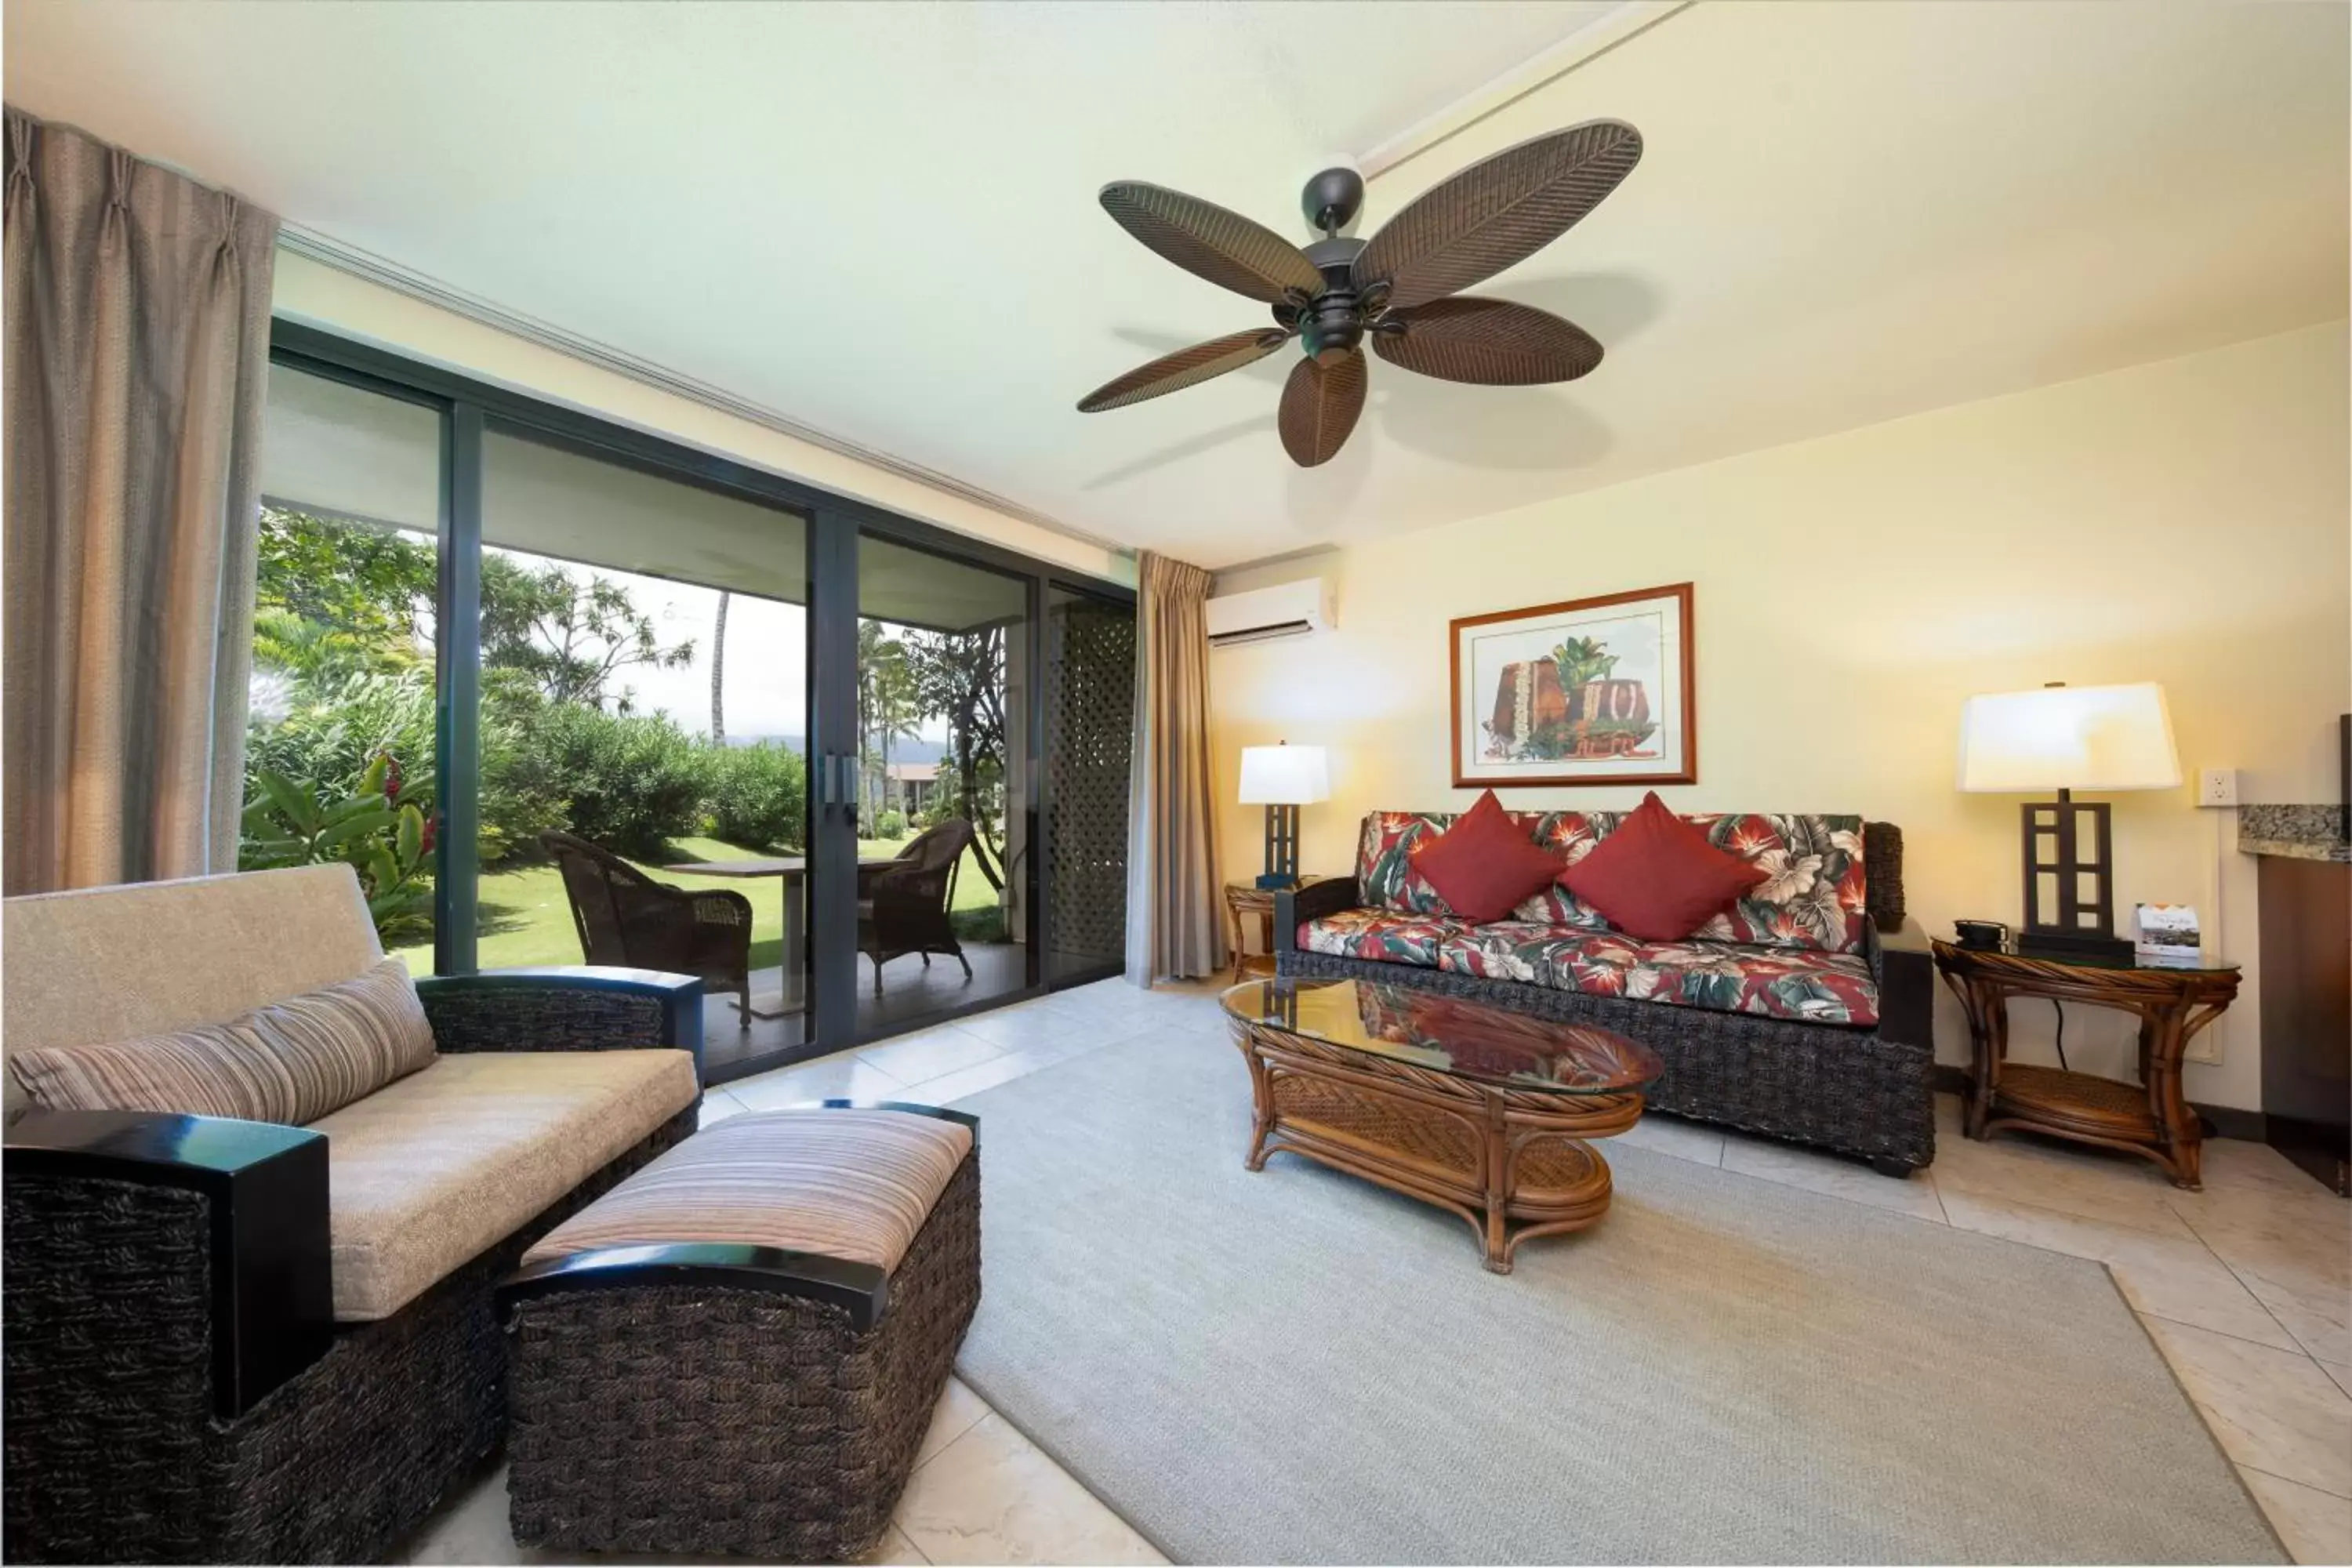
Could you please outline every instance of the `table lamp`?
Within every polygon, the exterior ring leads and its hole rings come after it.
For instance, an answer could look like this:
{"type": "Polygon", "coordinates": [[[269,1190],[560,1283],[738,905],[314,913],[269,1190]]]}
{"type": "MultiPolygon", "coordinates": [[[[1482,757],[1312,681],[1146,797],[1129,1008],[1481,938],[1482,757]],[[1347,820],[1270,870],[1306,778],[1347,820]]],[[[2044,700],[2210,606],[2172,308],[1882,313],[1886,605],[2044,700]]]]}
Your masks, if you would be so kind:
{"type": "Polygon", "coordinates": [[[1280,742],[1273,746],[1244,747],[1242,755],[1240,803],[1257,804],[1266,805],[1265,870],[1255,880],[1262,889],[1296,887],[1298,879],[1298,806],[1328,799],[1328,778],[1324,747],[1307,745],[1293,748],[1280,742]]]}
{"type": "Polygon", "coordinates": [[[2073,789],[2105,792],[2176,787],[2181,781],[2165,697],[2156,682],[2077,688],[2054,683],[2039,689],[1974,696],[1964,706],[1960,731],[1958,788],[1968,793],[2021,793],[2054,788],[2056,800],[2029,802],[2021,807],[2025,914],[2020,942],[2061,954],[2130,959],[2133,943],[2115,935],[2110,806],[2074,801],[2073,789]]]}

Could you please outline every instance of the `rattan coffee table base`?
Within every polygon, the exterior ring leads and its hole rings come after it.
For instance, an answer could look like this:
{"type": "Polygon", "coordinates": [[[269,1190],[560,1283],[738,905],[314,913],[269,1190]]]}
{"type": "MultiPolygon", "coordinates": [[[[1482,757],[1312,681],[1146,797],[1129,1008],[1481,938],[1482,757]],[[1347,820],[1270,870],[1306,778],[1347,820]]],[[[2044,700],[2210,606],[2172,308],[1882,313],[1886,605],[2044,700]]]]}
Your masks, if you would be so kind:
{"type": "Polygon", "coordinates": [[[1586,1228],[1605,1215],[1612,1192],[1607,1163],[1587,1140],[1622,1132],[1637,1122],[1644,1102],[1638,1092],[1575,1096],[1513,1089],[1339,1047],[1318,1039],[1234,1021],[1235,1037],[1251,1067],[1255,1120],[1246,1168],[1262,1171],[1273,1153],[1292,1152],[1454,1212],[1470,1225],[1490,1271],[1509,1274],[1519,1245],[1531,1238],[1586,1228]]]}

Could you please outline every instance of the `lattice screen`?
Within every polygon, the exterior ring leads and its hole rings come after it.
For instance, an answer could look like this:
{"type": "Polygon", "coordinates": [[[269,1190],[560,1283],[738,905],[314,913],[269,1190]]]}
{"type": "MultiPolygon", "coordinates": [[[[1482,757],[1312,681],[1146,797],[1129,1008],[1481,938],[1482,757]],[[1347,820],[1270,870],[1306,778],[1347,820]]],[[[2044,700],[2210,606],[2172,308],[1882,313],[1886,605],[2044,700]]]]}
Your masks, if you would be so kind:
{"type": "Polygon", "coordinates": [[[1071,596],[1052,605],[1045,759],[1051,784],[1053,849],[1048,895],[1052,922],[1051,972],[1056,974],[1118,963],[1123,959],[1136,627],[1131,607],[1071,596]]]}

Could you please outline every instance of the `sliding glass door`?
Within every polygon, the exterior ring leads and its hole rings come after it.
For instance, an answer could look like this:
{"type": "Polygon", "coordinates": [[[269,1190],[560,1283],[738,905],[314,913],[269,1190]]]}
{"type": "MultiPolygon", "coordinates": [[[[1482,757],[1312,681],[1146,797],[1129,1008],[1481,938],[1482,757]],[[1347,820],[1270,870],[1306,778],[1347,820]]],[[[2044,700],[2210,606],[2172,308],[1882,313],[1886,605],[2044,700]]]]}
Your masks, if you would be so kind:
{"type": "Polygon", "coordinates": [[[857,546],[858,913],[862,980],[858,1006],[861,1037],[887,1032],[1020,994],[1039,980],[1030,879],[1035,864],[1029,580],[868,531],[861,532],[857,546]]]}
{"type": "Polygon", "coordinates": [[[744,500],[494,423],[483,438],[479,603],[476,964],[487,969],[581,961],[597,898],[634,901],[646,950],[633,960],[701,973],[709,999],[705,1066],[714,1072],[799,1051],[812,1037],[807,945],[808,520],[803,512],[744,500]]]}
{"type": "Polygon", "coordinates": [[[434,871],[442,795],[436,687],[442,653],[438,598],[444,557],[446,410],[379,389],[274,364],[268,375],[257,554],[240,866],[247,870],[342,858],[360,868],[383,944],[418,974],[434,973],[440,924],[434,871]],[[366,795],[378,804],[357,814],[342,808],[366,795]]]}
{"type": "Polygon", "coordinates": [[[1132,595],[863,503],[282,322],[269,386],[245,865],[345,858],[372,899],[384,942],[421,973],[590,962],[694,972],[705,981],[705,1061],[713,1082],[1118,971],[1123,931],[1127,752],[1134,650],[1132,595]]]}

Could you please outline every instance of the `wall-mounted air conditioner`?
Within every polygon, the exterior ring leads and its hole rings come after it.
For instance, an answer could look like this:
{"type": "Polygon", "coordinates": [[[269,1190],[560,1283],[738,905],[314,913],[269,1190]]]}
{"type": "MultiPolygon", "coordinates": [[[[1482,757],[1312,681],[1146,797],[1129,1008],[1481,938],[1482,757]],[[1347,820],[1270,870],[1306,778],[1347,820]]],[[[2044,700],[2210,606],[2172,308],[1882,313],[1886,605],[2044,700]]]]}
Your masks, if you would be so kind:
{"type": "Polygon", "coordinates": [[[1206,603],[1208,640],[1214,647],[1308,634],[1336,626],[1329,580],[1318,577],[1213,597],[1206,603]]]}

